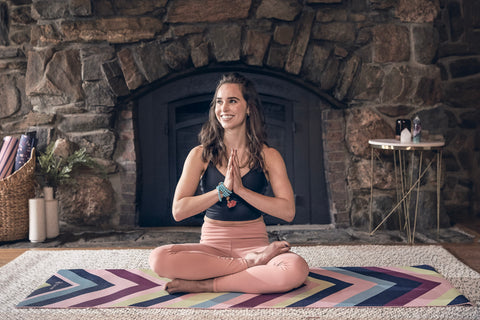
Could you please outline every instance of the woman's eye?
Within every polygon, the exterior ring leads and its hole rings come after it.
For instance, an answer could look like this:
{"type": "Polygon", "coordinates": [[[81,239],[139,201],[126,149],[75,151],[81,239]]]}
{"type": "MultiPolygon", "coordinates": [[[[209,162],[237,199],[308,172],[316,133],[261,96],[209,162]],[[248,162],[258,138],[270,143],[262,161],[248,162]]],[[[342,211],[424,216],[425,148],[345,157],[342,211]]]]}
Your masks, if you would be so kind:
{"type": "Polygon", "coordinates": [[[236,100],[232,99],[228,101],[230,102],[228,103],[232,103],[231,104],[238,102],[236,100]]]}

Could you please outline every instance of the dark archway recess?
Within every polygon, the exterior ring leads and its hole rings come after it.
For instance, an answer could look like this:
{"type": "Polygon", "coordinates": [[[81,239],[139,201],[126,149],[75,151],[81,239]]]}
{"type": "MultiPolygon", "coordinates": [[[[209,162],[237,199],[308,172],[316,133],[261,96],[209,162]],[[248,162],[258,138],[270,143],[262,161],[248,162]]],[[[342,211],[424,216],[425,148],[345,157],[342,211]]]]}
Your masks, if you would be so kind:
{"type": "MultiPolygon", "coordinates": [[[[194,74],[170,81],[138,98],[136,136],[140,159],[138,163],[139,181],[139,225],[143,227],[172,226],[199,226],[203,221],[203,213],[178,223],[174,221],[171,214],[171,205],[176,184],[181,173],[185,159],[190,149],[198,144],[197,136],[202,124],[207,120],[209,106],[217,82],[223,72],[214,71],[208,73],[194,74]]],[[[322,125],[322,110],[332,106],[322,97],[293,82],[263,73],[241,72],[255,82],[264,108],[269,145],[276,148],[283,155],[294,190],[296,202],[296,216],[292,224],[331,224],[323,160],[322,125]]],[[[265,220],[267,224],[286,224],[282,221],[266,215],[265,220]]],[[[268,194],[272,194],[269,187],[268,194]]]]}

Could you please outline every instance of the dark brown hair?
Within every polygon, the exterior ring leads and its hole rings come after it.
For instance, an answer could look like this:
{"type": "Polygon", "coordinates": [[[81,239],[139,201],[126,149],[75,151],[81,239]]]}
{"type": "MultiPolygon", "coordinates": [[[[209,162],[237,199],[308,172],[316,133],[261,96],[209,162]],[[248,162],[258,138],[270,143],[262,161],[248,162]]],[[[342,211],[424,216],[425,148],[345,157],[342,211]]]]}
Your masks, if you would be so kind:
{"type": "Polygon", "coordinates": [[[206,162],[212,162],[215,166],[218,165],[222,166],[228,159],[227,151],[223,141],[224,129],[218,121],[215,114],[216,99],[219,88],[224,84],[231,83],[240,85],[241,90],[243,97],[246,101],[249,112],[246,122],[247,148],[249,152],[247,166],[252,169],[261,168],[266,172],[265,167],[262,150],[264,145],[266,145],[266,134],[263,113],[259,96],[252,81],[238,73],[230,73],[222,76],[217,85],[215,93],[210,105],[209,115],[209,119],[203,126],[199,136],[200,143],[203,147],[202,159],[206,162]]]}

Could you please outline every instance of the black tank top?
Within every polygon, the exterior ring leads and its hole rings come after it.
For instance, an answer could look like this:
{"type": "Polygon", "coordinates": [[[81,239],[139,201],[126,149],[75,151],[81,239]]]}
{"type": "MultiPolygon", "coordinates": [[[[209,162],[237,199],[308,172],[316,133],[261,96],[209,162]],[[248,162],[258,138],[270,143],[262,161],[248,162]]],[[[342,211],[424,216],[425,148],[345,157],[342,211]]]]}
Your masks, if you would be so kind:
{"type": "MultiPolygon", "coordinates": [[[[219,201],[210,208],[206,210],[206,217],[216,220],[229,221],[245,221],[257,219],[262,215],[262,212],[250,205],[234,193],[230,196],[230,200],[234,200],[238,203],[232,208],[228,208],[226,199],[223,197],[221,202],[219,201]]],[[[264,194],[268,183],[264,173],[262,169],[252,169],[242,177],[242,183],[247,188],[258,193],[264,194]]],[[[216,188],[219,183],[224,181],[225,177],[211,162],[204,173],[200,182],[200,186],[203,193],[208,192],[216,188]]]]}

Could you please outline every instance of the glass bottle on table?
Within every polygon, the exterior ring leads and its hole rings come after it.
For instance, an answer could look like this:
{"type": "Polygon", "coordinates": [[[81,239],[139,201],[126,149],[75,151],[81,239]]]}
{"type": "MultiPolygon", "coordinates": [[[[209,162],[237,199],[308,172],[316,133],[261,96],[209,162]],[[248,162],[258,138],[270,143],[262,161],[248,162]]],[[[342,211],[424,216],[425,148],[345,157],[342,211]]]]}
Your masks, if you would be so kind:
{"type": "Polygon", "coordinates": [[[422,129],[421,126],[421,122],[419,116],[417,115],[413,120],[413,130],[412,134],[413,138],[412,137],[413,143],[420,143],[421,141],[421,133],[422,129]]]}

